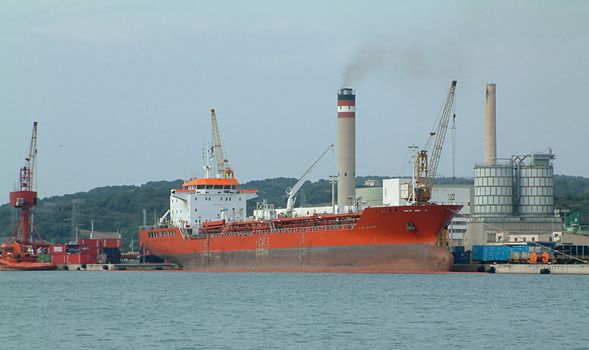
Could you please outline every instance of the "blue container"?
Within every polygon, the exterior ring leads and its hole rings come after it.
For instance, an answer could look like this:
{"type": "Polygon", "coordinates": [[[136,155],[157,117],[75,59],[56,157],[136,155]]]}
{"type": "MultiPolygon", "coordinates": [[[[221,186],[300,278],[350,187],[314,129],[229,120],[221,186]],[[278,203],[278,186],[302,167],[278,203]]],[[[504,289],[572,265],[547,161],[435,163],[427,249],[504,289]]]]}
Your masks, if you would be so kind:
{"type": "Polygon", "coordinates": [[[472,251],[473,260],[483,262],[506,262],[510,260],[512,250],[508,246],[474,245],[472,251]]]}
{"type": "Polygon", "coordinates": [[[513,252],[517,252],[522,253],[529,252],[529,247],[526,245],[511,245],[513,246],[508,246],[511,251],[513,252]]]}
{"type": "Polygon", "coordinates": [[[452,252],[455,253],[464,253],[465,249],[464,246],[452,246],[451,249],[452,252]]]}
{"type": "Polygon", "coordinates": [[[454,259],[454,264],[466,264],[470,263],[470,252],[463,252],[459,253],[455,252],[453,254],[452,252],[454,259]]]}

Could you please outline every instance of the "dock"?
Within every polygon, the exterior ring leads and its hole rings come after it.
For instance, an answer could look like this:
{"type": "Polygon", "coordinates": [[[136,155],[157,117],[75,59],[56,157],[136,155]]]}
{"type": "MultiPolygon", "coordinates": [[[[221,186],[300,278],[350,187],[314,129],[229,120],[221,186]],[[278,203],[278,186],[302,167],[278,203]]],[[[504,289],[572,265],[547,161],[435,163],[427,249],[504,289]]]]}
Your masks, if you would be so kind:
{"type": "Polygon", "coordinates": [[[557,274],[580,275],[589,275],[589,264],[502,264],[476,263],[474,264],[453,264],[451,271],[454,272],[484,272],[502,274],[557,274]]]}
{"type": "Polygon", "coordinates": [[[71,271],[151,271],[174,270],[181,270],[177,265],[168,263],[148,263],[142,264],[138,263],[126,264],[110,264],[70,264],[58,265],[58,270],[71,271]]]}

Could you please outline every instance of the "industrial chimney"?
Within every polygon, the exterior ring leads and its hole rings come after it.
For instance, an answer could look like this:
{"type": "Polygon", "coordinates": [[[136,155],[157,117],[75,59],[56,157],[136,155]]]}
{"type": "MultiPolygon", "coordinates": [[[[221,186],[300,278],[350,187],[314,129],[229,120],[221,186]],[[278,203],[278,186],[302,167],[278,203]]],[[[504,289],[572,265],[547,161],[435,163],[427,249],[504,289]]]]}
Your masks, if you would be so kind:
{"type": "Polygon", "coordinates": [[[344,212],[346,206],[351,205],[355,199],[355,95],[353,89],[349,88],[341,88],[338,93],[337,115],[338,119],[337,153],[338,171],[338,212],[344,212]]]}
{"type": "Polygon", "coordinates": [[[484,148],[484,164],[488,166],[496,165],[496,84],[487,84],[486,91],[486,120],[485,125],[484,148]]]}

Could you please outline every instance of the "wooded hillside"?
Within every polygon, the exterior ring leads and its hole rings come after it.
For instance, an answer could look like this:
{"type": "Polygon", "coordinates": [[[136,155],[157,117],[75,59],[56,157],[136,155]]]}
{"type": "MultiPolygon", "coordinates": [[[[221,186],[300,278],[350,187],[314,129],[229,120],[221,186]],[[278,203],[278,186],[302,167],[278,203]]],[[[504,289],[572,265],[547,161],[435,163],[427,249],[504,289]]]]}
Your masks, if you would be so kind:
{"type": "MultiPolygon", "coordinates": [[[[33,210],[35,222],[41,235],[48,241],[67,242],[73,238],[72,211],[75,204],[79,229],[89,230],[93,218],[96,231],[119,231],[127,244],[136,235],[138,227],[143,224],[143,209],[147,210],[147,223],[154,223],[154,213],[156,218],[164,214],[169,205],[169,190],[181,186],[182,180],[173,181],[153,181],[140,186],[115,186],[101,187],[85,192],[45,198],[39,200],[38,206],[33,210]]],[[[557,175],[555,179],[555,207],[581,212],[585,218],[589,218],[589,178],[557,175]]],[[[267,199],[269,203],[275,203],[277,207],[284,207],[286,203],[285,190],[296,183],[296,178],[280,178],[257,180],[242,184],[242,188],[257,189],[259,196],[248,204],[249,214],[255,207],[255,202],[267,199]]],[[[297,199],[297,206],[324,205],[331,203],[331,183],[327,180],[320,180],[316,182],[308,182],[300,189],[297,199]]],[[[18,213],[6,204],[0,207],[0,240],[4,241],[14,228],[18,213]]],[[[437,182],[463,184],[472,183],[472,179],[464,178],[455,179],[443,178],[437,182]]],[[[366,179],[374,179],[380,182],[387,177],[378,176],[357,177],[357,186],[362,187],[366,179]]]]}

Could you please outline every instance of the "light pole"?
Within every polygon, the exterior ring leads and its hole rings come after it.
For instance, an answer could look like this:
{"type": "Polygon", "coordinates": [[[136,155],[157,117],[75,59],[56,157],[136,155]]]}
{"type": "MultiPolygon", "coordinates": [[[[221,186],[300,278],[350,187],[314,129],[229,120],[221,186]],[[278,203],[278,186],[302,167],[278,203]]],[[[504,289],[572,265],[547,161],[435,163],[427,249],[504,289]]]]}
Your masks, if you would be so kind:
{"type": "Polygon", "coordinates": [[[337,176],[331,175],[329,177],[331,185],[331,196],[332,210],[332,214],[335,214],[335,185],[337,182],[337,176]]]}
{"type": "Polygon", "coordinates": [[[411,157],[412,171],[411,193],[411,201],[415,203],[415,194],[416,196],[415,189],[415,172],[416,154],[416,150],[419,148],[415,145],[413,144],[409,146],[408,147],[411,153],[411,157]]]}

